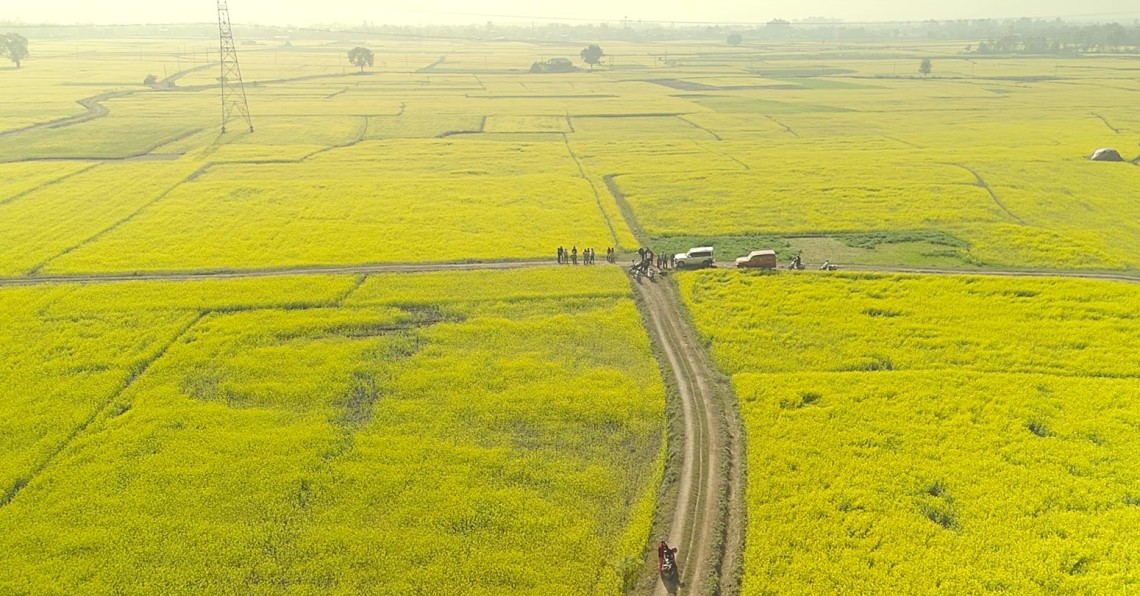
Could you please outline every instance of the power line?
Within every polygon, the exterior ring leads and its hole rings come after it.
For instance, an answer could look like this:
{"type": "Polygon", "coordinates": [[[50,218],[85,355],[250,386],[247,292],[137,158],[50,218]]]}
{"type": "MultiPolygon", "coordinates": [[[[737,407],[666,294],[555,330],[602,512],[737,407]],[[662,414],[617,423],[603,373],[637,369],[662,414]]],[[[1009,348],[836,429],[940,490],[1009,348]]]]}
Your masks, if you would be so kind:
{"type": "Polygon", "coordinates": [[[222,121],[221,132],[225,134],[229,121],[242,118],[248,126],[250,134],[254,132],[246,95],[239,65],[231,26],[227,0],[217,0],[218,20],[220,47],[220,80],[222,111],[222,121]]]}
{"type": "MultiPolygon", "coordinates": [[[[656,19],[603,18],[552,16],[465,12],[419,12],[415,13],[442,17],[472,17],[480,19],[506,19],[550,23],[628,23],[679,26],[761,26],[770,24],[774,21],[711,20],[707,21],[656,19]]],[[[1027,18],[1036,21],[1077,19],[1140,17],[1140,10],[1127,11],[1022,17],[1009,16],[1001,17],[974,17],[898,20],[861,20],[785,21],[792,26],[829,26],[833,27],[914,25],[986,21],[1015,21],[1027,18]]],[[[46,24],[3,23],[4,28],[17,29],[50,28],[83,28],[178,27],[211,26],[209,22],[171,22],[167,23],[130,23],[108,24],[77,23],[65,24],[46,24]]],[[[330,32],[364,33],[359,31],[329,28],[301,27],[282,25],[267,25],[243,22],[242,26],[277,29],[330,32]]],[[[457,25],[436,24],[440,26],[463,26],[457,25]]]]}

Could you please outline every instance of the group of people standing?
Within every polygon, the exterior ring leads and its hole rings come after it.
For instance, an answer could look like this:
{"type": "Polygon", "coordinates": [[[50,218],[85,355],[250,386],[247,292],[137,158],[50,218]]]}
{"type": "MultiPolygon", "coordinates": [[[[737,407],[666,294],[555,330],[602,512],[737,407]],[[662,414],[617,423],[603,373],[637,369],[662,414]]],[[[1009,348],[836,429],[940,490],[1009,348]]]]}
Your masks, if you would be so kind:
{"type": "MultiPolygon", "coordinates": [[[[579,260],[579,251],[575,245],[569,250],[560,246],[557,250],[558,264],[570,264],[577,265],[579,260]]],[[[591,248],[581,250],[582,264],[586,265],[595,264],[596,260],[596,251],[591,248]]],[[[616,251],[612,248],[607,248],[606,257],[607,261],[611,263],[616,262],[616,251]]]]}
{"type": "Polygon", "coordinates": [[[657,254],[649,248],[639,248],[638,253],[641,260],[641,266],[651,265],[660,270],[674,268],[675,264],[675,257],[669,255],[657,254]]]}

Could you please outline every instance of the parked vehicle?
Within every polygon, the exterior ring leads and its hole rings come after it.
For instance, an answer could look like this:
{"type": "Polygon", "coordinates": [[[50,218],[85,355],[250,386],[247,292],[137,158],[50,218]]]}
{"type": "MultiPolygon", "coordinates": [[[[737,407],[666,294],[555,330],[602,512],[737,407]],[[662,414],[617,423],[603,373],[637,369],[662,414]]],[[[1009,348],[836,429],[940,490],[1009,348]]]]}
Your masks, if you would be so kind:
{"type": "Polygon", "coordinates": [[[684,253],[675,254],[675,266],[677,269],[688,268],[700,268],[713,266],[714,260],[714,251],[713,247],[695,247],[684,253]]]}
{"type": "Polygon", "coordinates": [[[759,250],[751,252],[747,257],[736,258],[736,268],[777,269],[777,260],[775,251],[771,250],[759,250]]]}

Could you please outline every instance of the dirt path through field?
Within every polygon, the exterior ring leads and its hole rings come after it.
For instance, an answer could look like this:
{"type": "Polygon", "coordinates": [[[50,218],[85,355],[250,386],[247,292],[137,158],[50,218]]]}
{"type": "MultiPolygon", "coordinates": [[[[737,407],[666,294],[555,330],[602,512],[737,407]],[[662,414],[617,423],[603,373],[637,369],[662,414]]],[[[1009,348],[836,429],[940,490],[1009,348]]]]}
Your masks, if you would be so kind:
{"type": "Polygon", "coordinates": [[[704,352],[702,345],[689,323],[672,282],[665,279],[654,281],[644,279],[634,283],[652,326],[651,331],[663,352],[679,393],[684,420],[682,468],[679,472],[679,492],[669,526],[666,530],[669,544],[678,547],[679,585],[658,581],[654,595],[719,593],[721,589],[735,584],[736,560],[742,540],[742,522],[743,472],[741,462],[743,447],[735,407],[715,385],[719,375],[704,352]]]}
{"type": "Polygon", "coordinates": [[[220,279],[240,279],[291,276],[336,275],[361,275],[385,273],[408,273],[444,271],[497,270],[558,266],[554,261],[524,261],[385,264],[254,269],[247,270],[155,273],[138,273],[78,274],[0,278],[0,287],[29,285],[109,283],[133,281],[190,281],[220,279]]]}

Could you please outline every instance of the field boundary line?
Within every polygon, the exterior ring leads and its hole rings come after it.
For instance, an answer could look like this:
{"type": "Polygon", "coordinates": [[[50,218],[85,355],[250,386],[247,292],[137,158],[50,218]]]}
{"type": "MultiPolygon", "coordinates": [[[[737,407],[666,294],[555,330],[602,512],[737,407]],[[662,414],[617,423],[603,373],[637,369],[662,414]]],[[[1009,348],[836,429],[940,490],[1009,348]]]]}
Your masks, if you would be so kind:
{"type": "Polygon", "coordinates": [[[621,246],[616,230],[611,219],[602,204],[601,194],[596,184],[587,174],[579,158],[574,151],[571,145],[569,138],[568,133],[561,133],[567,151],[569,155],[574,162],[578,170],[579,176],[589,184],[594,195],[596,204],[610,232],[614,248],[621,246]]]}
{"type": "Polygon", "coordinates": [[[123,219],[115,223],[91,237],[49,258],[37,265],[29,272],[29,276],[35,276],[40,272],[51,262],[98,240],[132,220],[147,209],[165,198],[175,190],[184,184],[191,182],[213,165],[212,161],[202,166],[161,193],[155,198],[147,202],[123,219]]]}
{"type": "Polygon", "coordinates": [[[713,131],[690,120],[684,115],[677,115],[676,118],[695,128],[703,131],[712,136],[715,140],[719,142],[723,141],[723,138],[718,134],[713,131]]]}
{"type": "Polygon", "coordinates": [[[45,470],[93,423],[121,396],[132,387],[134,383],[148,371],[152,365],[166,355],[167,351],[208,315],[210,311],[201,311],[187,324],[180,329],[171,340],[158,349],[155,353],[138,364],[128,367],[128,374],[122,387],[115,391],[83,421],[50,453],[25,476],[17,479],[0,498],[0,508],[9,505],[24,488],[36,479],[45,470]]]}
{"type": "MultiPolygon", "coordinates": [[[[335,150],[349,148],[359,144],[365,141],[368,133],[370,122],[370,116],[356,116],[362,119],[362,124],[354,139],[345,143],[327,146],[302,157],[294,163],[304,163],[312,158],[335,150]]],[[[235,162],[238,163],[248,163],[246,162],[235,162]]]]}
{"type": "MultiPolygon", "coordinates": [[[[101,104],[107,101],[143,93],[169,91],[178,88],[172,88],[168,90],[145,90],[137,89],[107,92],[80,99],[75,102],[85,109],[86,113],[65,117],[20,128],[0,132],[0,138],[21,134],[38,130],[59,128],[83,123],[110,115],[110,109],[101,104]]],[[[190,73],[213,67],[213,64],[206,64],[178,72],[162,80],[162,84],[170,84],[190,73]]]]}
{"type": "Polygon", "coordinates": [[[438,59],[434,62],[427,66],[418,69],[413,72],[417,73],[417,74],[421,73],[428,74],[437,67],[441,65],[446,62],[447,55],[445,54],[438,59]]]}
{"type": "Polygon", "coordinates": [[[32,163],[55,162],[83,162],[96,164],[147,161],[175,161],[184,156],[184,153],[152,153],[160,148],[203,132],[205,128],[199,128],[181,132],[151,144],[140,151],[126,155],[111,157],[71,156],[35,157],[14,160],[2,163],[32,163]]]}
{"type": "Polygon", "coordinates": [[[613,174],[602,177],[608,191],[617,203],[620,211],[626,222],[637,239],[644,244],[647,244],[648,237],[638,221],[632,208],[621,189],[617,186],[616,179],[622,174],[613,174]]]}
{"type": "Polygon", "coordinates": [[[108,92],[80,99],[75,102],[87,111],[78,115],[61,118],[16,129],[0,132],[0,138],[4,138],[40,130],[60,128],[83,123],[104,117],[110,114],[110,109],[103,105],[103,102],[133,95],[142,92],[137,90],[121,91],[108,92]]]}
{"type": "Polygon", "coordinates": [[[769,115],[764,115],[764,117],[781,127],[788,133],[792,135],[797,138],[801,136],[799,134],[787,125],[778,120],[774,117],[769,115]]]}
{"type": "Polygon", "coordinates": [[[369,276],[368,274],[358,274],[354,285],[341,295],[334,299],[333,303],[339,308],[343,308],[346,301],[352,297],[366,282],[369,276]]]}
{"type": "Polygon", "coordinates": [[[883,135],[884,138],[903,144],[916,149],[925,149],[925,147],[916,144],[894,136],[883,135]]]}
{"type": "Polygon", "coordinates": [[[970,270],[865,265],[839,263],[840,271],[891,274],[899,274],[919,276],[929,275],[946,276],[986,276],[990,277],[1079,279],[1099,281],[1108,281],[1140,284],[1140,277],[1121,273],[1064,271],[1030,270],[1002,270],[998,269],[980,270],[970,270]]]}
{"type": "Polygon", "coordinates": [[[505,261],[463,261],[424,263],[401,263],[317,266],[234,270],[203,270],[199,271],[142,273],[138,272],[119,272],[92,274],[64,274],[60,275],[0,278],[0,287],[59,284],[118,283],[136,281],[174,282],[228,279],[241,279],[323,275],[363,275],[387,273],[421,273],[447,271],[501,270],[548,267],[558,267],[557,263],[549,260],[523,260],[505,261]]]}
{"type": "Polygon", "coordinates": [[[86,166],[75,172],[68,174],[62,176],[25,191],[18,193],[7,199],[0,200],[0,207],[15,202],[27,196],[65,181],[72,178],[88,172],[102,165],[97,163],[86,166]]]}
{"type": "Polygon", "coordinates": [[[739,165],[746,171],[750,171],[753,169],[748,164],[733,156],[725,152],[719,151],[708,147],[705,142],[697,141],[691,141],[698,146],[702,150],[711,154],[728,159],[739,165]]]}
{"type": "Polygon", "coordinates": [[[975,177],[975,184],[986,191],[991,197],[994,202],[1007,216],[1011,218],[1019,224],[1025,226],[1029,225],[1027,222],[1012,212],[1004,203],[983,177],[976,171],[972,168],[961,163],[953,163],[952,165],[962,169],[968,172],[975,177]]]}
{"type": "Polygon", "coordinates": [[[1091,115],[1099,119],[1110,129],[1116,134],[1120,134],[1120,130],[1112,125],[1105,117],[1098,113],[1093,112],[1091,115]]]}

